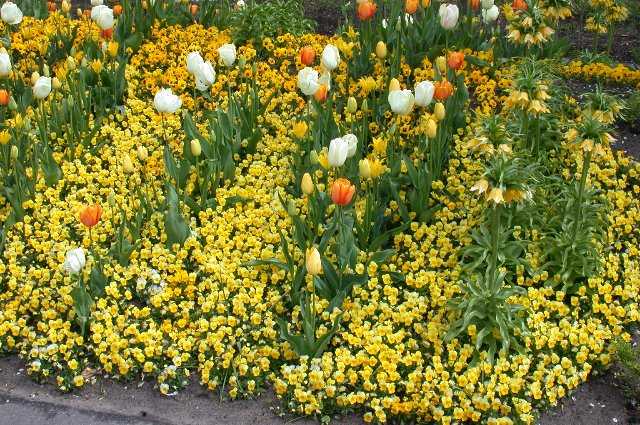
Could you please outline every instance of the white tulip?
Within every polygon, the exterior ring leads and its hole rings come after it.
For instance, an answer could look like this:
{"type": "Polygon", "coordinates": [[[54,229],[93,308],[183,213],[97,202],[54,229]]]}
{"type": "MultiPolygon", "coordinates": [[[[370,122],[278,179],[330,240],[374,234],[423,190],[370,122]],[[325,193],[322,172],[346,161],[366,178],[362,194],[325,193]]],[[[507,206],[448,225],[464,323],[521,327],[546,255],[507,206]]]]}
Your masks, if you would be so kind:
{"type": "Polygon", "coordinates": [[[0,15],[2,20],[6,23],[10,25],[16,25],[20,24],[23,18],[23,14],[19,7],[14,3],[10,1],[6,1],[2,6],[0,10],[0,15]]]}
{"type": "Polygon", "coordinates": [[[403,90],[395,90],[390,92],[388,97],[388,101],[390,105],[393,112],[400,115],[404,115],[408,114],[412,111],[415,101],[414,95],[410,90],[407,89],[403,90]]]}
{"type": "Polygon", "coordinates": [[[82,248],[77,248],[71,250],[67,252],[63,266],[64,270],[71,274],[75,274],[80,273],[86,264],[86,260],[84,252],[82,248]]]}
{"type": "Polygon", "coordinates": [[[348,150],[347,157],[350,158],[354,156],[356,154],[357,150],[358,141],[357,137],[353,134],[348,134],[342,137],[342,139],[346,141],[348,146],[348,150]]]}
{"type": "Polygon", "coordinates": [[[494,7],[494,0],[481,0],[481,4],[483,9],[490,9],[493,5],[494,7]]]}
{"type": "Polygon", "coordinates": [[[329,43],[324,49],[321,58],[321,65],[330,72],[337,68],[341,61],[339,51],[337,47],[329,43]]]}
{"type": "Polygon", "coordinates": [[[442,27],[447,30],[453,29],[456,25],[458,20],[459,14],[459,10],[457,5],[451,4],[442,4],[439,10],[440,22],[442,27]]]}
{"type": "Polygon", "coordinates": [[[244,0],[238,0],[236,3],[236,7],[237,9],[241,9],[245,7],[246,5],[244,0]]]}
{"type": "Polygon", "coordinates": [[[348,142],[343,138],[338,138],[331,140],[328,152],[328,162],[331,167],[338,167],[342,166],[345,162],[348,156],[349,148],[348,142]]]}
{"type": "Polygon", "coordinates": [[[187,70],[191,75],[195,75],[200,67],[200,65],[204,63],[204,61],[199,52],[192,52],[187,55],[186,62],[187,70]]]}
{"type": "Polygon", "coordinates": [[[93,7],[98,6],[103,4],[103,0],[91,0],[91,6],[93,7]]]}
{"type": "Polygon", "coordinates": [[[4,48],[0,51],[0,77],[5,77],[9,75],[12,69],[11,59],[9,55],[6,50],[5,51],[4,48]]]}
{"type": "Polygon", "coordinates": [[[91,13],[91,17],[96,23],[101,30],[107,30],[113,27],[114,19],[113,10],[107,6],[103,5],[98,5],[93,7],[91,13]]]}
{"type": "Polygon", "coordinates": [[[423,81],[415,85],[415,102],[418,106],[425,107],[429,105],[432,101],[435,89],[434,84],[430,81],[423,81]]]}
{"type": "Polygon", "coordinates": [[[482,11],[482,15],[483,21],[487,24],[489,24],[495,22],[498,18],[499,14],[499,10],[497,6],[494,5],[488,9],[483,9],[482,11]]]}
{"type": "Polygon", "coordinates": [[[200,64],[194,75],[196,79],[196,86],[198,90],[203,91],[209,88],[215,81],[216,77],[216,73],[211,63],[209,61],[204,63],[200,64]]]}
{"type": "Polygon", "coordinates": [[[236,59],[236,46],[233,44],[225,44],[218,48],[218,53],[223,62],[227,67],[232,67],[236,59]]]}
{"type": "Polygon", "coordinates": [[[297,81],[297,86],[305,95],[310,96],[314,95],[320,86],[319,79],[319,75],[317,71],[308,67],[306,67],[299,71],[297,81]]]}
{"type": "Polygon", "coordinates": [[[41,100],[46,98],[50,94],[52,87],[52,80],[50,77],[40,76],[35,82],[32,89],[33,93],[36,98],[41,100]]]}
{"type": "Polygon", "coordinates": [[[154,98],[154,106],[158,112],[163,113],[174,113],[181,107],[182,103],[181,99],[176,95],[173,94],[171,89],[160,89],[156,94],[154,98]]]}

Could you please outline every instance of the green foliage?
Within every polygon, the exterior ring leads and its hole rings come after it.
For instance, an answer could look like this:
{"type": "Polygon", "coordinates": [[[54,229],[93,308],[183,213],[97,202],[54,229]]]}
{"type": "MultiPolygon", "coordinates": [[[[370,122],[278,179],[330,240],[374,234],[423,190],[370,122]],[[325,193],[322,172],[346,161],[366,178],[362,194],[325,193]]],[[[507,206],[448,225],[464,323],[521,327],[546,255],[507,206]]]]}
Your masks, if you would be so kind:
{"type": "Polygon", "coordinates": [[[461,285],[464,297],[453,298],[449,305],[455,310],[463,312],[460,318],[453,322],[444,340],[448,341],[469,330],[469,326],[473,325],[476,329],[475,342],[476,350],[480,352],[484,347],[487,351],[489,361],[493,361],[496,353],[500,350],[507,354],[512,349],[521,350],[522,346],[518,339],[527,333],[524,311],[523,307],[510,301],[510,297],[526,295],[526,290],[516,285],[505,285],[505,279],[506,273],[502,272],[492,277],[488,274],[480,274],[472,279],[464,280],[461,285]]]}
{"type": "Polygon", "coordinates": [[[303,8],[300,0],[268,0],[264,2],[249,1],[246,6],[233,13],[230,17],[229,25],[232,31],[234,41],[238,46],[250,41],[259,49],[265,49],[261,42],[266,38],[272,38],[287,33],[298,35],[314,30],[314,22],[305,18],[303,8]]]}
{"type": "Polygon", "coordinates": [[[640,91],[636,90],[626,101],[626,108],[624,119],[632,128],[636,129],[640,129],[640,91]]]}
{"type": "Polygon", "coordinates": [[[613,342],[613,346],[617,362],[616,369],[620,384],[626,396],[637,401],[640,397],[640,348],[630,343],[619,338],[613,342]]]}

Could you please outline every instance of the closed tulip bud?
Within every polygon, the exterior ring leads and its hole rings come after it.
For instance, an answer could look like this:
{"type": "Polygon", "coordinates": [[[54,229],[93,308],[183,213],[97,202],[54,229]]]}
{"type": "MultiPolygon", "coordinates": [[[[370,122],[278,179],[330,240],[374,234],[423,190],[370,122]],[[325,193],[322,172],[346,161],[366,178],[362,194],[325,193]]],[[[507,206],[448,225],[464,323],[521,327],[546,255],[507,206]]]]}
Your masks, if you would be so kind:
{"type": "Polygon", "coordinates": [[[126,174],[130,174],[134,173],[135,169],[132,161],[129,155],[125,155],[123,159],[123,170],[126,174]]]}
{"type": "Polygon", "coordinates": [[[300,54],[300,62],[306,66],[310,66],[314,63],[316,54],[314,48],[311,46],[306,46],[301,49],[300,54]]]}
{"type": "Polygon", "coordinates": [[[78,17],[82,17],[83,15],[83,10],[81,8],[77,8],[76,11],[76,13],[78,17]]]}
{"type": "Polygon", "coordinates": [[[294,135],[299,139],[300,139],[304,138],[308,130],[308,125],[303,121],[299,121],[294,124],[292,130],[294,135]]]}
{"type": "Polygon", "coordinates": [[[390,81],[389,88],[389,92],[400,90],[400,85],[399,81],[395,78],[394,78],[390,81]]]}
{"type": "Polygon", "coordinates": [[[362,179],[367,179],[371,178],[372,173],[371,170],[371,164],[369,160],[365,158],[365,159],[359,161],[359,173],[362,179]]]}
{"type": "Polygon", "coordinates": [[[9,105],[10,99],[10,95],[8,91],[4,89],[0,89],[0,106],[5,106],[9,105]]]}
{"type": "Polygon", "coordinates": [[[67,0],[63,0],[61,4],[61,8],[62,12],[66,14],[70,12],[71,6],[71,5],[67,0]]]}
{"type": "Polygon", "coordinates": [[[44,64],[43,67],[43,74],[45,77],[49,77],[50,75],[50,70],[48,65],[46,64],[44,64]]]}
{"type": "Polygon", "coordinates": [[[368,109],[368,102],[366,98],[362,101],[361,108],[362,111],[367,111],[368,109]]]}
{"type": "Polygon", "coordinates": [[[306,257],[305,264],[307,271],[308,275],[314,276],[318,275],[322,273],[322,264],[321,257],[319,252],[314,246],[306,250],[306,257]]]}
{"type": "Polygon", "coordinates": [[[314,191],[314,184],[312,180],[311,176],[309,173],[305,173],[302,178],[301,183],[301,188],[302,192],[306,195],[311,195],[314,191]]]}
{"type": "Polygon", "coordinates": [[[379,41],[376,45],[375,52],[376,56],[381,59],[384,59],[387,55],[387,48],[386,44],[382,41],[379,41]]]}
{"type": "Polygon", "coordinates": [[[34,71],[31,76],[31,83],[33,86],[40,77],[40,74],[36,71],[34,71]]]}
{"type": "Polygon", "coordinates": [[[422,4],[423,8],[426,8],[430,6],[431,0],[422,0],[422,4]]]}
{"type": "Polygon", "coordinates": [[[291,200],[290,198],[287,202],[287,212],[291,217],[299,215],[294,202],[292,199],[291,200]]]}
{"type": "Polygon", "coordinates": [[[436,65],[441,74],[445,74],[446,72],[447,59],[443,56],[438,56],[436,60],[436,65]]]}
{"type": "Polygon", "coordinates": [[[317,151],[313,150],[312,150],[309,155],[309,159],[311,164],[314,165],[318,164],[319,160],[318,154],[317,151]]]}
{"type": "Polygon", "coordinates": [[[426,133],[428,138],[432,139],[436,137],[437,133],[437,124],[433,119],[429,118],[427,125],[427,128],[426,133]]]}
{"type": "Polygon", "coordinates": [[[409,14],[412,14],[416,12],[418,8],[419,2],[419,0],[405,0],[405,12],[409,14]]]}
{"type": "Polygon", "coordinates": [[[139,146],[137,150],[137,155],[138,159],[142,162],[146,161],[148,158],[148,153],[147,148],[143,146],[139,146]]]}
{"type": "Polygon", "coordinates": [[[440,102],[438,102],[437,104],[436,102],[434,109],[434,113],[438,121],[442,121],[445,117],[445,113],[446,114],[444,105],[440,102]]]}
{"type": "Polygon", "coordinates": [[[57,77],[53,77],[52,82],[52,87],[57,90],[61,88],[62,86],[61,82],[60,81],[57,77]]]}
{"type": "Polygon", "coordinates": [[[108,45],[107,51],[110,57],[115,58],[118,53],[119,45],[120,44],[114,41],[110,41],[108,45]]]}
{"type": "Polygon", "coordinates": [[[13,111],[17,110],[18,106],[14,98],[12,97],[11,96],[9,102],[8,106],[9,110],[13,111]]]}
{"type": "Polygon", "coordinates": [[[67,69],[71,71],[76,69],[77,68],[77,64],[75,60],[72,56],[68,56],[66,60],[66,65],[67,69]]]}
{"type": "Polygon", "coordinates": [[[347,106],[346,108],[347,112],[352,113],[352,114],[356,112],[358,107],[356,98],[352,96],[348,98],[347,102],[347,106]]]}
{"type": "Polygon", "coordinates": [[[10,154],[11,158],[12,161],[16,161],[18,157],[19,153],[19,150],[17,146],[16,145],[12,145],[10,154]]]}
{"type": "Polygon", "coordinates": [[[190,147],[191,153],[194,157],[198,157],[201,155],[202,151],[200,142],[196,139],[192,139],[190,143],[190,147]]]}

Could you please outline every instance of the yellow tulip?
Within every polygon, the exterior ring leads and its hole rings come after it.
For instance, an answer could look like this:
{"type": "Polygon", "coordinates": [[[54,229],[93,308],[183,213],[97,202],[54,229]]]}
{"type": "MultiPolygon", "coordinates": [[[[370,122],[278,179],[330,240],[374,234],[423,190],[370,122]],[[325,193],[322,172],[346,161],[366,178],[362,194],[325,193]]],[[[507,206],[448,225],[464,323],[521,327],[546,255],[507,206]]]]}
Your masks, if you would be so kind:
{"type": "Polygon", "coordinates": [[[434,110],[434,114],[436,117],[438,121],[442,121],[445,117],[446,113],[444,105],[440,102],[439,102],[435,104],[434,110]]]}
{"type": "Polygon", "coordinates": [[[125,155],[123,159],[123,169],[125,173],[130,174],[134,173],[135,169],[131,159],[129,155],[125,155]]]}
{"type": "Polygon", "coordinates": [[[432,139],[436,137],[437,133],[437,123],[431,118],[430,117],[427,124],[427,128],[426,133],[428,138],[432,139]]]}
{"type": "Polygon", "coordinates": [[[5,131],[0,132],[0,145],[7,145],[11,138],[11,136],[9,132],[5,130],[5,131]]]}
{"type": "Polygon", "coordinates": [[[314,247],[307,249],[306,254],[306,261],[305,263],[308,274],[313,276],[318,275],[322,273],[322,266],[321,257],[319,251],[314,247]]]}
{"type": "Polygon", "coordinates": [[[303,121],[299,121],[294,124],[292,130],[294,135],[299,139],[300,139],[304,138],[307,132],[308,128],[307,124],[303,121]]]}
{"type": "Polygon", "coordinates": [[[201,155],[202,151],[200,142],[196,139],[192,139],[190,143],[190,148],[191,152],[194,157],[198,157],[201,155]]]}
{"type": "Polygon", "coordinates": [[[302,192],[306,195],[311,195],[314,191],[314,184],[312,180],[311,176],[309,173],[305,173],[302,178],[301,183],[301,188],[302,192]]]}
{"type": "Polygon", "coordinates": [[[436,60],[436,65],[441,74],[444,75],[446,72],[447,61],[445,57],[443,56],[439,56],[436,60]]]}
{"type": "Polygon", "coordinates": [[[384,59],[387,55],[387,48],[386,44],[382,41],[379,41],[376,45],[375,52],[376,56],[381,59],[384,59]]]}
{"type": "Polygon", "coordinates": [[[371,178],[372,173],[371,170],[371,164],[369,160],[365,158],[359,161],[359,173],[362,179],[367,179],[371,178]]]}
{"type": "Polygon", "coordinates": [[[396,78],[392,78],[389,85],[389,92],[400,90],[400,83],[396,78]]]}

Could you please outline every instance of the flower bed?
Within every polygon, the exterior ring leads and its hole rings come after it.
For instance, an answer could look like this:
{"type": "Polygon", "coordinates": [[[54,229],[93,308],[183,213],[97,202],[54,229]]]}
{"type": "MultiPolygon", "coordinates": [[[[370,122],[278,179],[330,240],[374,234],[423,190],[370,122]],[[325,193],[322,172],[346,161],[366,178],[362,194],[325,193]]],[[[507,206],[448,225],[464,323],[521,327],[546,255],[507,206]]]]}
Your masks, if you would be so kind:
{"type": "MultiPolygon", "coordinates": [[[[86,385],[96,369],[118,379],[153,378],[164,395],[183,389],[194,374],[202,384],[231,398],[250,397],[272,388],[291,412],[312,415],[357,411],[369,422],[386,422],[394,418],[439,423],[480,422],[492,424],[534,423],[536,411],[554,404],[588,379],[593,370],[611,364],[611,340],[629,337],[625,327],[638,321],[640,165],[611,147],[610,124],[620,111],[607,102],[583,104],[555,89],[560,80],[540,64],[525,57],[502,62],[475,46],[418,60],[393,52],[393,37],[381,46],[373,24],[332,37],[284,34],[235,47],[230,32],[197,25],[153,25],[137,46],[127,46],[117,34],[127,8],[110,36],[100,15],[70,20],[55,12],[43,21],[27,17],[10,31],[13,74],[3,82],[17,106],[3,109],[1,222],[0,291],[0,353],[19,353],[34,379],[52,378],[63,391],[86,385]]],[[[415,2],[414,21],[451,26],[454,13],[415,2]]],[[[396,29],[407,46],[421,37],[417,25],[402,18],[396,29]]],[[[458,19],[454,21],[490,38],[472,17],[458,19]]],[[[507,11],[512,22],[524,13],[516,7],[507,11]]],[[[439,26],[434,40],[448,41],[439,26]]],[[[378,16],[368,8],[362,20],[378,16]]],[[[484,23],[492,24],[493,8],[484,23]]]]}

